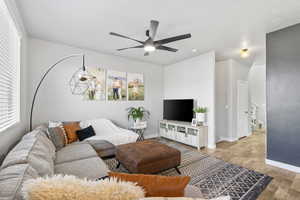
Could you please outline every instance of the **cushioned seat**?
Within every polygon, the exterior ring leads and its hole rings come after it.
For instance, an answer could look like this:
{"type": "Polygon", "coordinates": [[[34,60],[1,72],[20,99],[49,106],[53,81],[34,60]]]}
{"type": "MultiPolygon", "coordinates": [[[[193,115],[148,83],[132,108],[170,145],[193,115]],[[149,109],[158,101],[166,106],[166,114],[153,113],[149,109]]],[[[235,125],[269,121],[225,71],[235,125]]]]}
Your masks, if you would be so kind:
{"type": "Polygon", "coordinates": [[[111,158],[115,156],[116,146],[111,143],[105,140],[91,140],[87,141],[94,149],[97,153],[99,157],[104,159],[105,158],[111,158]]]}
{"type": "Polygon", "coordinates": [[[103,160],[101,159],[97,156],[98,157],[94,157],[80,160],[78,160],[55,165],[55,174],[59,174],[72,175],[76,176],[80,178],[86,178],[91,180],[95,180],[99,178],[104,177],[108,175],[109,170],[103,160]]]}
{"type": "Polygon", "coordinates": [[[69,145],[63,148],[56,152],[56,156],[55,163],[56,165],[59,164],[67,162],[75,161],[77,160],[84,159],[92,157],[96,157],[97,155],[96,151],[91,147],[91,145],[84,143],[76,143],[78,144],[70,145],[69,145]]]}

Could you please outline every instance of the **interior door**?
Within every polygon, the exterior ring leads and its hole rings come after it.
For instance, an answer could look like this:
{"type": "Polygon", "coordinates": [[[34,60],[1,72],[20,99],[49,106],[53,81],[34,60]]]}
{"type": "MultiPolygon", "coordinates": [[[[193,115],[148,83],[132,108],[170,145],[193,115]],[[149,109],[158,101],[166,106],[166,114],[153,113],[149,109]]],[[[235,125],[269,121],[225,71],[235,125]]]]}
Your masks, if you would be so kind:
{"type": "Polygon", "coordinates": [[[249,114],[248,108],[249,110],[248,101],[248,82],[239,80],[237,83],[237,132],[238,138],[249,136],[249,117],[248,112],[249,114]]]}

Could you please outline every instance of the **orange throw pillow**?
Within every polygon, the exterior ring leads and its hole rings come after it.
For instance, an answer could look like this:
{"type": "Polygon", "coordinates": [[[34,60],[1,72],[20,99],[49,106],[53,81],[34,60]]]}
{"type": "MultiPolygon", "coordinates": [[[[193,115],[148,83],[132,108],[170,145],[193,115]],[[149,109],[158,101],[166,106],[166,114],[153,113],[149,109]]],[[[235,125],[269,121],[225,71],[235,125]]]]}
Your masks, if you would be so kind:
{"type": "Polygon", "coordinates": [[[80,125],[79,127],[79,122],[71,122],[69,123],[65,123],[63,126],[65,130],[68,140],[68,144],[72,143],[78,140],[78,138],[76,132],[76,131],[81,129],[80,125]]]}
{"type": "Polygon", "coordinates": [[[183,197],[184,195],[184,190],[190,180],[190,177],[186,176],[163,176],[155,175],[133,174],[127,174],[123,173],[109,172],[109,177],[114,177],[122,181],[133,182],[137,183],[137,185],[143,187],[146,193],[146,197],[183,197]]]}

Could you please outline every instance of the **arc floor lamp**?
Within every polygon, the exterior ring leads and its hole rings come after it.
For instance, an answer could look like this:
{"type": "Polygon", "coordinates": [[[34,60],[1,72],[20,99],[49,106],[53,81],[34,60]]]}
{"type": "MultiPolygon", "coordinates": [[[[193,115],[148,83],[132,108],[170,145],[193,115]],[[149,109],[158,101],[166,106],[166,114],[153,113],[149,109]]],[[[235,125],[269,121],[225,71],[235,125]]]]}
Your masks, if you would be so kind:
{"type": "Polygon", "coordinates": [[[89,75],[88,75],[85,64],[85,55],[83,54],[74,54],[62,58],[48,68],[48,69],[43,75],[36,88],[32,101],[30,113],[30,131],[32,131],[32,123],[34,107],[36,98],[41,85],[50,71],[51,71],[62,62],[71,58],[78,57],[82,57],[82,66],[73,76],[71,80],[72,80],[73,84],[69,86],[72,86],[71,90],[73,94],[81,95],[81,94],[85,93],[88,88],[89,75]],[[77,87],[81,87],[81,89],[77,91],[77,87]],[[85,85],[85,87],[82,87],[82,85],[85,85]]]}

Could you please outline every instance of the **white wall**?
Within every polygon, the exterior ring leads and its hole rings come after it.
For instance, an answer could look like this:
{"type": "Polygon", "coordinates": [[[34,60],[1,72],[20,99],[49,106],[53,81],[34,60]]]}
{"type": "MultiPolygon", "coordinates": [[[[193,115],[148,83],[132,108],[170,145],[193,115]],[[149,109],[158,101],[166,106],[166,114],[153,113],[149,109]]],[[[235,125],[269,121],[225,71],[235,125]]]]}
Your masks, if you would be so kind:
{"type": "Polygon", "coordinates": [[[86,50],[51,42],[31,38],[28,43],[29,61],[29,77],[28,94],[30,103],[35,88],[42,75],[47,69],[51,65],[59,59],[67,55],[81,53],[86,53],[86,66],[99,66],[104,68],[127,72],[131,72],[144,73],[145,85],[145,101],[133,102],[126,101],[122,102],[94,101],[84,101],[81,96],[75,96],[71,94],[68,83],[72,75],[81,65],[81,58],[73,58],[66,61],[58,66],[48,75],[39,92],[36,103],[34,115],[34,124],[44,123],[50,120],[68,121],[89,119],[96,118],[107,118],[112,120],[120,126],[127,127],[127,117],[125,109],[131,106],[143,106],[151,111],[151,117],[149,121],[149,126],[146,132],[148,136],[158,134],[158,121],[162,119],[163,77],[163,70],[161,66],[134,61],[119,57],[101,54],[93,51],[86,50]]]}
{"type": "Polygon", "coordinates": [[[257,119],[265,125],[266,115],[266,66],[264,65],[260,65],[254,64],[251,68],[250,70],[248,80],[249,78],[249,86],[250,102],[258,106],[257,119]]]}
{"type": "Polygon", "coordinates": [[[199,106],[205,106],[209,108],[208,115],[208,133],[209,137],[208,142],[208,148],[215,148],[215,52],[210,52],[205,54],[167,66],[164,69],[164,99],[182,99],[191,98],[196,100],[199,106]]]}
{"type": "Polygon", "coordinates": [[[237,84],[238,80],[242,80],[247,81],[248,77],[249,67],[242,64],[232,59],[222,61],[216,63],[216,125],[216,140],[219,141],[225,140],[228,141],[234,141],[238,139],[237,126],[237,84]]]}
{"type": "Polygon", "coordinates": [[[216,141],[229,140],[228,138],[230,138],[229,131],[229,117],[232,115],[229,115],[229,111],[228,111],[231,98],[230,94],[232,89],[231,88],[231,79],[230,79],[232,67],[232,60],[228,60],[224,61],[216,62],[216,99],[215,97],[216,105],[216,141]]]}

